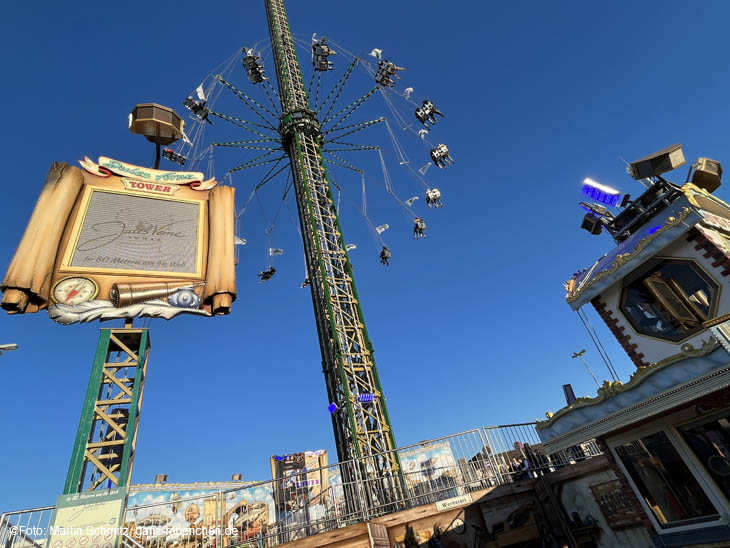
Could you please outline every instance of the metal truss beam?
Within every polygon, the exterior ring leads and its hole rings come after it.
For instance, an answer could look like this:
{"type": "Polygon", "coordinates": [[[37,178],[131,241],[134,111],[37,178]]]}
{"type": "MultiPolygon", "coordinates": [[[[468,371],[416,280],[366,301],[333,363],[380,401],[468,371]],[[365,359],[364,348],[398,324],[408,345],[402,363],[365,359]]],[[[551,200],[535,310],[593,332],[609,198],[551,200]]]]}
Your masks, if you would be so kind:
{"type": "Polygon", "coordinates": [[[101,329],[100,335],[64,490],[64,495],[109,488],[109,486],[128,487],[132,470],[148,355],[150,345],[148,330],[129,327],[120,329],[101,329]]]}

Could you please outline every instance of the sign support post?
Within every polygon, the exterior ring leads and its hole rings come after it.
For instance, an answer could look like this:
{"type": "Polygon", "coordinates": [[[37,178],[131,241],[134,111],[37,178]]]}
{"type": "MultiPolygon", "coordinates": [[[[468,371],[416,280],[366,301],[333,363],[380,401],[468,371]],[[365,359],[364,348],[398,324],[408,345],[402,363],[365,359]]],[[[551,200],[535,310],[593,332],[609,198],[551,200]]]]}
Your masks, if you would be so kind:
{"type": "Polygon", "coordinates": [[[136,328],[127,320],[123,329],[101,329],[63,494],[59,497],[51,521],[49,547],[60,548],[71,545],[71,537],[81,546],[91,542],[103,548],[113,548],[119,545],[122,535],[124,519],[136,443],[148,355],[150,345],[148,329],[136,328]]]}
{"type": "Polygon", "coordinates": [[[121,329],[101,329],[100,335],[67,477],[63,493],[70,494],[109,488],[113,486],[127,489],[131,475],[149,348],[149,329],[126,327],[121,329]]]}

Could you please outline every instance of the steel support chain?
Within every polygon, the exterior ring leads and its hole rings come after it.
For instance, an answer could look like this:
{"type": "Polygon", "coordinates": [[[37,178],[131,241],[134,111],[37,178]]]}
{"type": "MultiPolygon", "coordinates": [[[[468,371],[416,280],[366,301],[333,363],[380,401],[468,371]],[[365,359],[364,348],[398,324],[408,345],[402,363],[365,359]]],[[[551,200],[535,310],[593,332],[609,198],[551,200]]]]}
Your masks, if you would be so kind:
{"type": "Polygon", "coordinates": [[[336,94],[328,110],[323,119],[326,120],[334,107],[355,66],[358,64],[359,59],[355,57],[348,68],[335,85],[320,106],[320,110],[324,108],[332,95],[332,94],[336,92],[336,94]]]}
{"type": "Polygon", "coordinates": [[[279,157],[263,161],[258,161],[277,151],[272,150],[249,161],[228,170],[227,174],[255,167],[282,160],[284,156],[279,157]]]}
{"type": "Polygon", "coordinates": [[[271,141],[277,141],[277,140],[268,135],[252,129],[249,125],[259,127],[268,131],[272,131],[269,127],[258,124],[232,116],[214,111],[210,111],[210,115],[218,117],[250,132],[271,141]]]}
{"type": "Polygon", "coordinates": [[[358,168],[343,158],[336,154],[331,151],[323,151],[326,153],[334,157],[337,161],[332,160],[328,158],[325,158],[325,161],[334,165],[338,165],[356,172],[360,174],[364,174],[364,171],[358,168]]]}
{"type": "Polygon", "coordinates": [[[344,133],[328,139],[328,140],[335,139],[340,139],[348,135],[361,131],[374,125],[381,122],[385,121],[385,117],[382,117],[377,119],[365,122],[362,122],[342,127],[336,130],[331,130],[323,132],[322,136],[326,136],[333,131],[337,133],[350,129],[351,131],[344,133]]]}
{"type": "Polygon", "coordinates": [[[322,123],[322,127],[342,114],[345,113],[337,122],[336,124],[327,130],[328,133],[333,131],[351,115],[370,97],[379,89],[375,87],[368,92],[345,107],[330,117],[325,119],[322,123]]]}
{"type": "MultiPolygon", "coordinates": [[[[378,150],[381,148],[377,146],[359,145],[355,144],[350,148],[343,148],[323,149],[323,152],[327,153],[338,152],[350,152],[359,151],[378,150]]],[[[336,143],[328,143],[331,144],[337,144],[336,143]]]]}
{"type": "Polygon", "coordinates": [[[260,118],[261,118],[270,129],[275,129],[265,117],[253,106],[250,104],[252,103],[274,118],[277,118],[277,114],[275,114],[240,90],[225,80],[221,75],[216,75],[217,80],[230,90],[260,118]]]}

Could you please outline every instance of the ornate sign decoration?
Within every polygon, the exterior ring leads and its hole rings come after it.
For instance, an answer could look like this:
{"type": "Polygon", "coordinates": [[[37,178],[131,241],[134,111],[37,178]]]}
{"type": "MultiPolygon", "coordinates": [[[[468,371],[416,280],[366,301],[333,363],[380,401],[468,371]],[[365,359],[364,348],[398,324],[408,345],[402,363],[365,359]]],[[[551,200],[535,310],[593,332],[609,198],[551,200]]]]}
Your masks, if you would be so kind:
{"type": "Polygon", "coordinates": [[[87,158],[80,162],[86,171],[61,163],[53,164],[33,214],[0,288],[4,292],[0,306],[10,313],[24,313],[47,309],[50,317],[61,324],[107,319],[146,316],[170,318],[182,313],[204,315],[227,314],[236,295],[234,256],[234,191],[232,187],[218,186],[214,179],[203,181],[203,173],[162,171],[132,165],[101,156],[98,165],[87,158]]]}
{"type": "Polygon", "coordinates": [[[161,184],[144,182],[126,178],[121,178],[122,182],[127,189],[153,193],[163,195],[174,195],[175,193],[180,187],[173,184],[161,184]]]}
{"type": "Polygon", "coordinates": [[[147,183],[171,183],[179,185],[187,185],[196,190],[209,190],[218,184],[214,179],[203,180],[204,174],[200,172],[180,172],[159,170],[137,166],[102,156],[100,156],[98,164],[86,157],[78,163],[88,172],[101,177],[108,177],[114,175],[124,176],[147,183]]]}

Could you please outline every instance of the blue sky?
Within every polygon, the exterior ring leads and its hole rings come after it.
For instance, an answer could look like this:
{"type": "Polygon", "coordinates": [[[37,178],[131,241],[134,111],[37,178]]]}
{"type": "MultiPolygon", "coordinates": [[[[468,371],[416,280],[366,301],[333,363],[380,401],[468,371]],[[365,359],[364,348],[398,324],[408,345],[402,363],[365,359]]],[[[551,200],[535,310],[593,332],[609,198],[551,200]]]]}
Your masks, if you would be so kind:
{"type": "MultiPolygon", "coordinates": [[[[287,3],[293,34],[305,40],[317,31],[358,54],[380,47],[386,56],[406,68],[400,88],[414,86],[414,99],[429,98],[447,115],[431,133],[451,149],[457,164],[446,170],[429,169],[429,182],[442,190],[445,208],[429,211],[421,200],[415,206],[428,222],[427,239],[413,242],[409,222],[385,192],[377,159],[362,157],[368,177],[368,213],[376,224],[390,223],[386,239],[394,254],[389,268],[382,268],[359,208],[360,180],[345,172],[334,172],[343,188],[342,222],[346,240],[359,246],[351,254],[357,285],[399,446],[479,426],[534,420],[563,405],[561,385],[572,381],[578,396],[594,392],[591,378],[570,353],[588,347],[587,359],[601,379],[608,376],[575,314],[564,302],[563,281],[611,248],[611,240],[580,231],[580,182],[587,176],[635,195],[641,187],[626,176],[619,155],[630,161],[679,141],[689,162],[702,155],[727,162],[728,4],[717,1],[695,5],[679,2],[465,2],[450,10],[445,3],[377,0],[361,3],[318,0],[287,3]]],[[[3,10],[0,35],[4,79],[1,142],[4,151],[0,270],[10,262],[51,162],[103,155],[146,166],[151,159],[152,145],[126,131],[127,114],[136,103],[154,101],[184,112],[181,102],[210,70],[240,47],[268,38],[263,2],[129,2],[107,3],[13,3],[3,10]]],[[[266,187],[260,202],[244,216],[236,302],[231,316],[152,321],[150,358],[133,481],[151,483],[155,473],[167,473],[173,482],[226,480],[235,472],[250,480],[267,479],[269,455],[299,451],[334,448],[310,297],[302,288],[303,262],[295,226],[283,208],[272,241],[284,250],[271,283],[257,285],[256,272],[265,266],[264,218],[272,219],[281,200],[281,180],[266,187]]],[[[19,317],[0,316],[0,343],[17,342],[21,350],[0,356],[0,510],[53,504],[63,486],[100,325],[58,326],[41,313],[19,317]]],[[[359,134],[359,142],[383,146],[395,190],[403,199],[420,192],[411,175],[396,162],[386,132],[381,127],[359,134]]],[[[632,365],[592,310],[588,312],[624,381],[633,370],[632,365]]],[[[427,162],[427,151],[416,137],[399,134],[416,168],[427,162]]],[[[260,172],[235,177],[239,203],[246,200],[260,172]]],[[[356,121],[389,114],[384,103],[376,96],[356,121]]],[[[361,73],[343,99],[352,100],[370,87],[361,73]]],[[[221,155],[214,163],[218,177],[239,158],[221,155]]],[[[231,131],[218,123],[208,130],[207,138],[231,131]]],[[[239,63],[232,80],[247,87],[239,63]]],[[[335,77],[344,69],[345,59],[336,57],[335,77]]],[[[724,186],[716,194],[730,199],[724,186]]]]}

